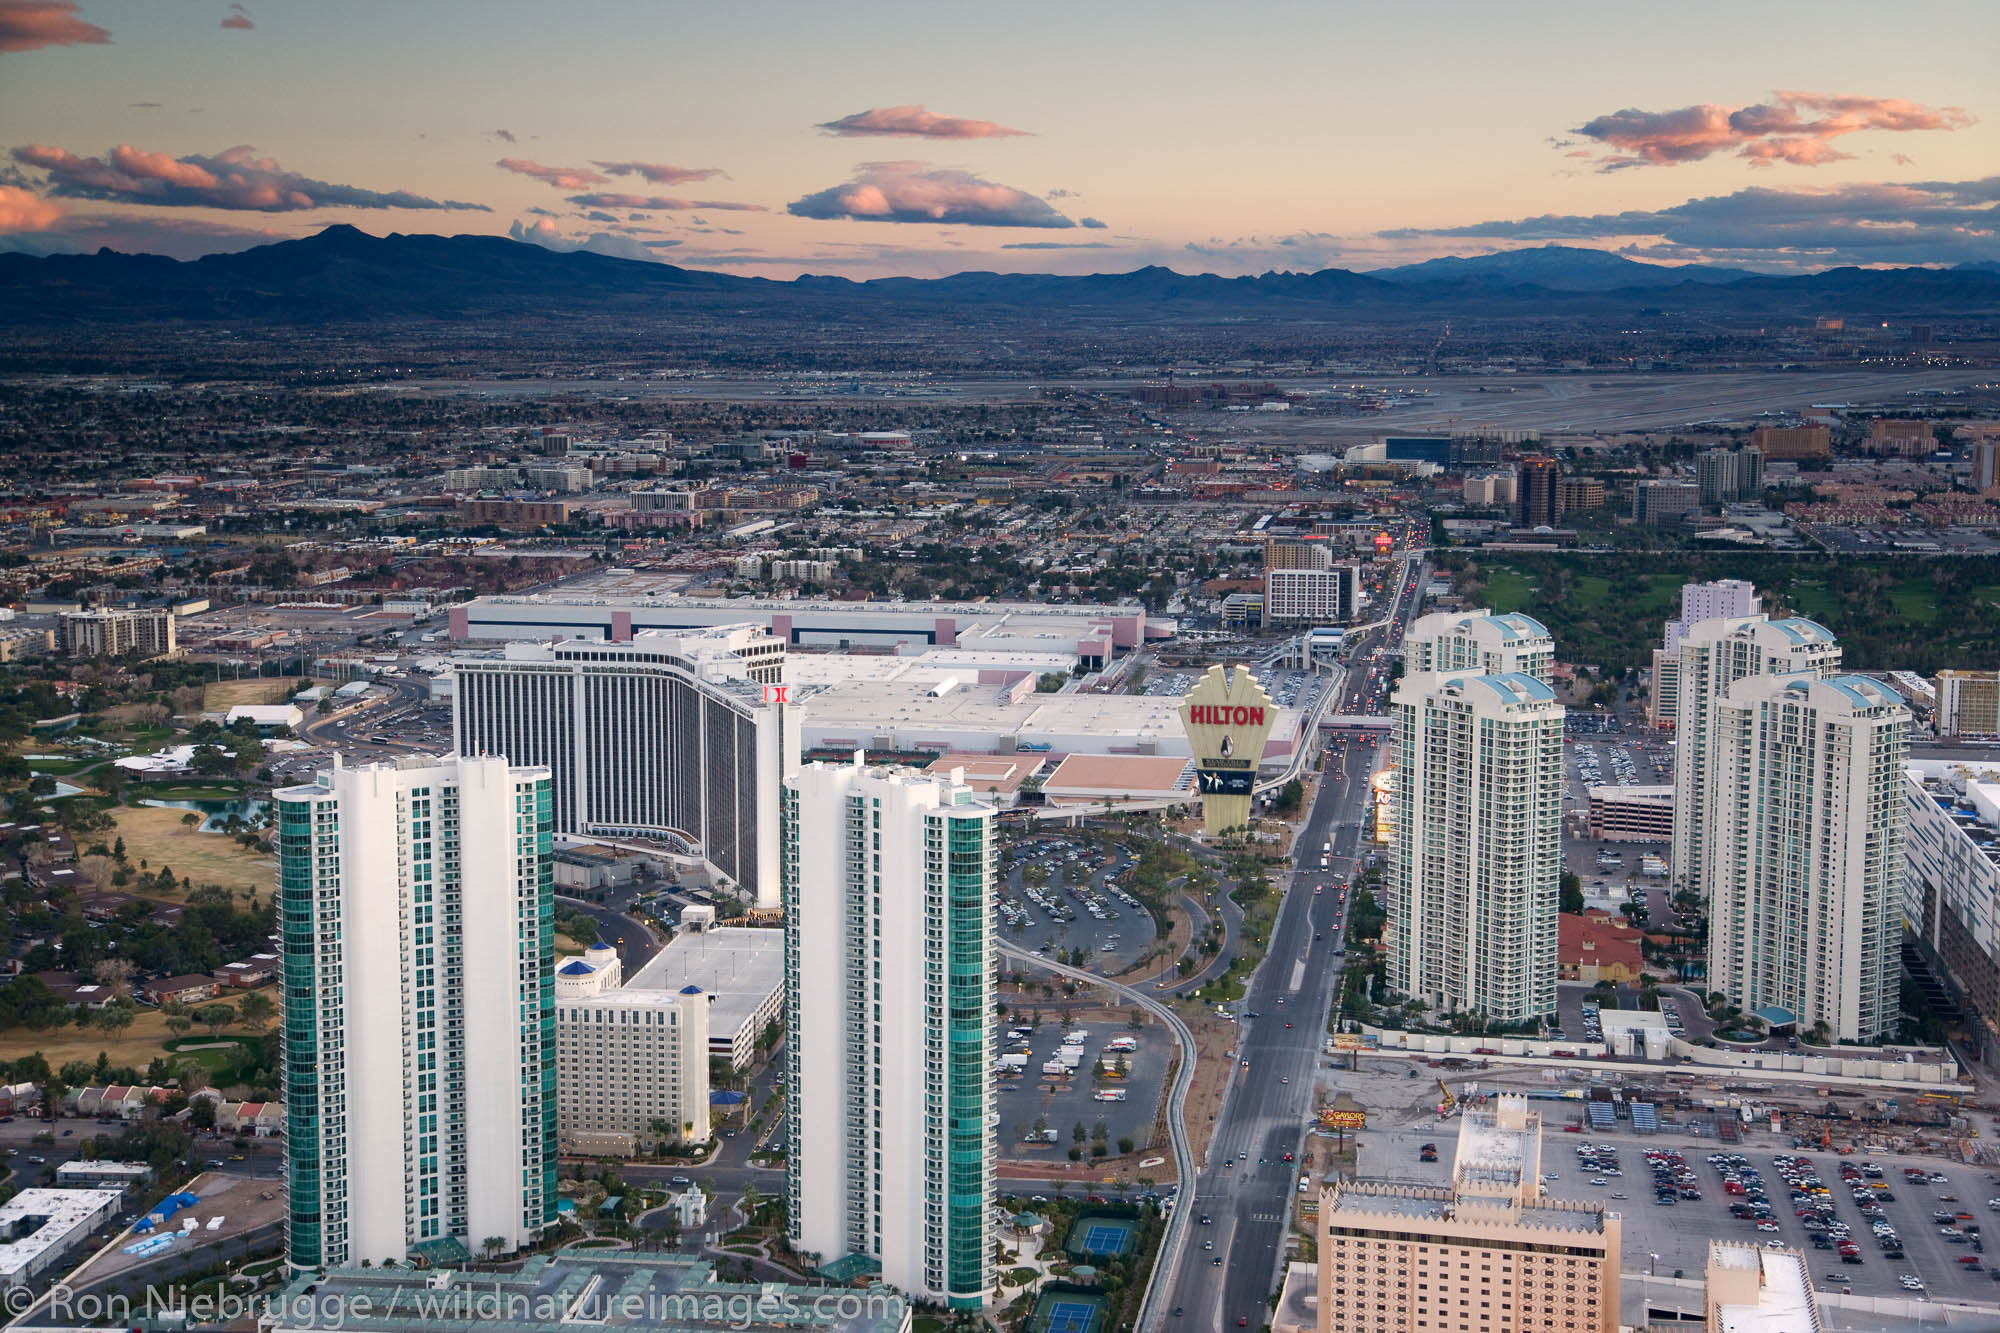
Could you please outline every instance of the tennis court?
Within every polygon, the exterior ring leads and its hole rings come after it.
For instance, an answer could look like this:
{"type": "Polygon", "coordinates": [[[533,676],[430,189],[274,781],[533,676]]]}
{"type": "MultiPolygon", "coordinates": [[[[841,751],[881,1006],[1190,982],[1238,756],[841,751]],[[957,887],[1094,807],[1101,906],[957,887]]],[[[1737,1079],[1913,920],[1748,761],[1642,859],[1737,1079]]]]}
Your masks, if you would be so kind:
{"type": "Polygon", "coordinates": [[[1098,1333],[1102,1323],[1103,1303],[1100,1298],[1075,1294],[1044,1292],[1030,1326],[1039,1333],[1098,1333]]]}
{"type": "Polygon", "coordinates": [[[1136,1244],[1136,1226],[1131,1220],[1098,1216],[1088,1216],[1079,1219],[1072,1227],[1065,1248],[1075,1257],[1099,1258],[1123,1256],[1132,1252],[1136,1244]]]}

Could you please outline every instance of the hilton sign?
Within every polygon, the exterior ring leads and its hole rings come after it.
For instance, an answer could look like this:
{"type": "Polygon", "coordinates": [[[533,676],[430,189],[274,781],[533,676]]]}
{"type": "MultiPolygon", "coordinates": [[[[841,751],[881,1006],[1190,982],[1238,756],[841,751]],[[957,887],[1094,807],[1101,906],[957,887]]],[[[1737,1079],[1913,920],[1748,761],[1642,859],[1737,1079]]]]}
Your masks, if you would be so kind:
{"type": "Polygon", "coordinates": [[[1181,703],[1181,715],[1197,766],[1198,789],[1202,796],[1205,828],[1211,835],[1247,823],[1257,767],[1275,715],[1271,698],[1245,667],[1210,667],[1181,703]]]}

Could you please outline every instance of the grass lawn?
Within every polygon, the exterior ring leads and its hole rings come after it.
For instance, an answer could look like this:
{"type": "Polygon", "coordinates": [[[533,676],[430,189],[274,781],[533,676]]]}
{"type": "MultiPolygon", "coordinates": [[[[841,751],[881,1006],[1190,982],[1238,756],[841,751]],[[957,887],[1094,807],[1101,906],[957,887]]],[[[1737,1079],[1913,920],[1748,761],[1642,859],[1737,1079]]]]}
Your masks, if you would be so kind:
{"type": "Polygon", "coordinates": [[[53,1068],[73,1059],[94,1062],[100,1052],[106,1053],[113,1064],[131,1066],[142,1071],[151,1060],[163,1053],[163,1043],[171,1036],[159,1011],[141,1008],[132,1025],[115,1038],[108,1038],[100,1032],[71,1026],[39,1032],[17,1027],[0,1034],[0,1058],[15,1059],[39,1051],[53,1068]]]}
{"type": "Polygon", "coordinates": [[[1817,621],[1824,621],[1830,618],[1837,618],[1839,605],[1837,600],[1822,583],[1806,582],[1796,582],[1784,589],[1785,594],[1800,614],[1817,621]]]}
{"type": "Polygon", "coordinates": [[[1572,599],[1575,604],[1582,607],[1589,608],[1601,606],[1609,597],[1611,586],[1610,580],[1599,576],[1581,575],[1574,580],[1572,599]]]}
{"type": "Polygon", "coordinates": [[[217,711],[240,705],[270,704],[282,702],[306,684],[302,677],[257,677],[210,683],[204,687],[204,711],[217,711]]]}
{"type": "Polygon", "coordinates": [[[1659,618],[1663,620],[1677,613],[1683,579],[1676,575],[1650,575],[1645,578],[1647,592],[1626,614],[1641,618],[1659,618]]]}
{"type": "MultiPolygon", "coordinates": [[[[196,1029],[203,1034],[171,1039],[164,1044],[166,1050],[195,1060],[208,1070],[214,1083],[225,1086],[236,1081],[235,1073],[247,1059],[258,1053],[255,1038],[228,1036],[212,1038],[205,1035],[205,1029],[197,1022],[196,1029]]],[[[210,1003],[232,1003],[232,996],[226,995],[210,1003]]]]}
{"type": "Polygon", "coordinates": [[[275,861],[270,855],[250,851],[223,833],[201,833],[181,822],[185,811],[176,808],[126,807],[112,811],[118,837],[125,839],[128,856],[135,867],[142,858],[154,872],[167,865],[178,876],[192,880],[195,885],[212,884],[235,890],[253,889],[267,899],[275,884],[275,861]]]}
{"type": "Polygon", "coordinates": [[[1938,611],[1936,583],[1924,578],[1913,578],[1902,582],[1889,591],[1888,597],[1900,617],[1915,624],[1929,624],[1935,621],[1938,611]]]}
{"type": "Polygon", "coordinates": [[[1488,566],[1481,571],[1482,592],[1481,599],[1495,611],[1501,613],[1519,611],[1532,604],[1536,590],[1535,583],[1524,574],[1514,569],[1488,566]]]}

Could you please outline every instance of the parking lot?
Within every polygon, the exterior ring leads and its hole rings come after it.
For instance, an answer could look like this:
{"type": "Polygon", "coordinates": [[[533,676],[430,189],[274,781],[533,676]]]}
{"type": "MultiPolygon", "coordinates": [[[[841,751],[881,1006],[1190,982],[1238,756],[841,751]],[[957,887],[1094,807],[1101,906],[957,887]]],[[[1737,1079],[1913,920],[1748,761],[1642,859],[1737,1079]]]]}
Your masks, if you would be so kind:
{"type": "MultiPolygon", "coordinates": [[[[1984,1235],[2000,1236],[2000,1175],[1927,1156],[1849,1155],[1792,1146],[1790,1137],[1752,1130],[1736,1145],[1666,1127],[1657,1135],[1636,1134],[1625,1121],[1613,1129],[1566,1133],[1559,1113],[1543,1104],[1542,1168],[1546,1191],[1557,1197],[1603,1202],[1622,1216],[1624,1270],[1700,1276],[1711,1238],[1781,1244],[1804,1253],[1821,1292],[2000,1304],[2000,1286],[1990,1262],[2000,1250],[1978,1248],[1984,1235]],[[1698,1198],[1687,1198],[1677,1179],[1673,1204],[1658,1202],[1649,1153],[1678,1153],[1681,1162],[1663,1161],[1670,1179],[1678,1164],[1698,1198]],[[1866,1162],[1879,1167],[1882,1190],[1869,1189],[1876,1212],[1865,1215],[1840,1167],[1860,1170],[1866,1162]],[[1616,1175],[1589,1166],[1576,1150],[1586,1146],[1610,1147],[1616,1175]],[[1874,1215],[1893,1231],[1903,1257],[1895,1259],[1873,1231],[1874,1215]],[[1748,1172],[1765,1198],[1771,1230],[1760,1230],[1748,1172]],[[1936,1212],[1971,1215],[1951,1223],[1963,1235],[1957,1243],[1944,1235],[1936,1212]],[[1843,1263],[1833,1229],[1845,1226],[1857,1262],[1843,1263]],[[1745,1194],[1728,1194],[1724,1167],[1735,1175],[1745,1194]],[[1710,1155],[1740,1155],[1743,1165],[1711,1164],[1710,1155]],[[1905,1169],[1922,1169],[1927,1179],[1919,1186],[1906,1181],[1905,1169]],[[1732,1217],[1732,1205],[1752,1216],[1732,1217]],[[1906,1289],[1903,1274],[1921,1285],[1906,1289]]],[[[1362,1176],[1446,1184],[1458,1129],[1448,1120],[1396,1129],[1371,1127],[1363,1136],[1362,1176]],[[1437,1142],[1441,1161],[1423,1164],[1418,1154],[1422,1142],[1437,1142]]]]}
{"type": "MultiPolygon", "coordinates": [[[[1594,840],[1583,835],[1589,812],[1589,788],[1600,786],[1625,787],[1671,786],[1673,751],[1670,743],[1650,732],[1573,732],[1565,748],[1565,867],[1579,875],[1591,905],[1611,907],[1641,893],[1648,882],[1640,874],[1644,855],[1668,856],[1668,844],[1594,840]]],[[[1665,883],[1664,876],[1649,882],[1665,883]]]]}
{"type": "MultiPolygon", "coordinates": [[[[1002,1154],[1011,1159],[1067,1162],[1076,1124],[1083,1125],[1087,1136],[1102,1121],[1110,1152],[1116,1154],[1120,1138],[1130,1137],[1138,1147],[1147,1146],[1165,1082],[1172,1042],[1165,1029],[1151,1022],[1136,1030],[1129,1025],[1087,1021],[1071,1028],[1046,1020],[1025,1036],[1016,1037],[1023,1025],[1012,1020],[996,1027],[996,1050],[1027,1054],[1025,1069],[1017,1075],[1004,1069],[995,1084],[1002,1154]],[[1066,1033],[1084,1031],[1084,1041],[1072,1044],[1082,1056],[1074,1074],[1050,1075],[1043,1070],[1062,1050],[1066,1033]],[[1039,1120],[1058,1137],[1053,1144],[1035,1145],[1024,1141],[1039,1120]],[[1108,1059],[1115,1069],[1121,1056],[1126,1074],[1095,1074],[1100,1063],[1108,1059]],[[1125,1093],[1123,1101],[1098,1101],[1099,1093],[1125,1093]]],[[[1082,1147],[1088,1161],[1089,1138],[1082,1147]]]]}
{"type": "Polygon", "coordinates": [[[1002,890],[995,895],[995,926],[1012,942],[1035,952],[1083,952],[1086,966],[1108,974],[1126,970],[1153,942],[1157,929],[1150,912],[1116,885],[1132,860],[1122,849],[1109,854],[1056,836],[1019,843],[1008,856],[1002,890]]]}

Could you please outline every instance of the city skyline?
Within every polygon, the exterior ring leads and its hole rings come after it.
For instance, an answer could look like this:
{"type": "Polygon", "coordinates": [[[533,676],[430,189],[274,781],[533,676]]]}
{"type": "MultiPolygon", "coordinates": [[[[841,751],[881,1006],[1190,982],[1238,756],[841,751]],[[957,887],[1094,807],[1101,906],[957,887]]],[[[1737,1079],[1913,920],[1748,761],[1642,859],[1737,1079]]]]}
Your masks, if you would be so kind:
{"type": "Polygon", "coordinates": [[[1863,45],[1848,38],[1867,11],[1839,5],[1813,25],[1710,7],[1664,33],[1639,17],[1437,5],[1451,49],[1425,49],[1397,13],[1261,6],[1219,32],[1180,9],[1029,10],[1002,28],[891,4],[857,18],[793,6],[782,16],[587,5],[531,39],[528,7],[322,10],[280,3],[167,9],[107,0],[8,0],[0,5],[0,111],[10,127],[0,179],[0,249],[44,253],[116,248],[189,256],[296,237],[342,222],[373,232],[479,233],[753,275],[929,276],[967,270],[1100,272],[1154,265],[1227,274],[1343,267],[1362,269],[1552,243],[1596,247],[1654,262],[1708,262],[1784,272],[1835,265],[2000,262],[1988,68],[1979,44],[1940,39],[1980,30],[1978,6],[1941,0],[1863,45]]]}

